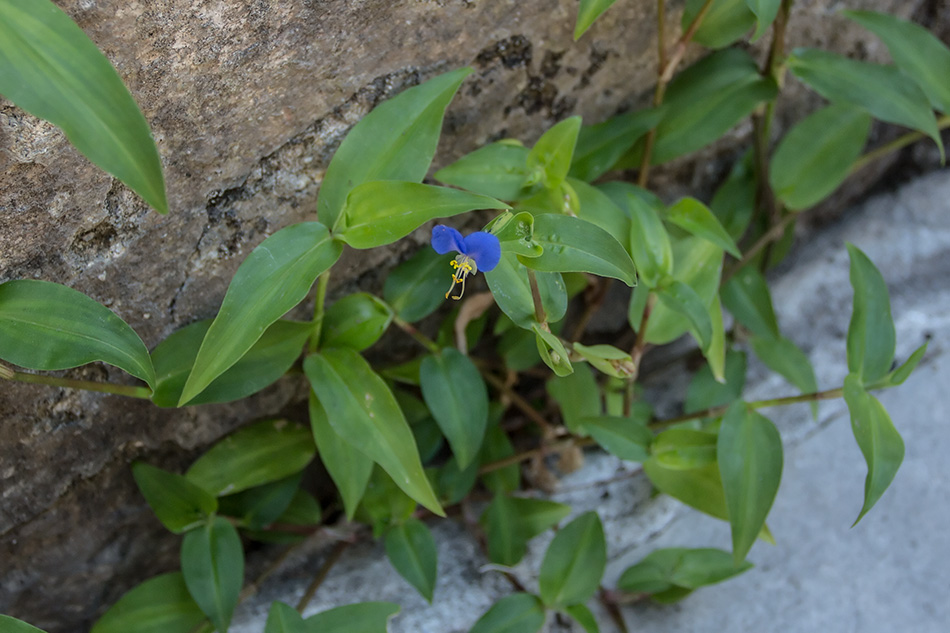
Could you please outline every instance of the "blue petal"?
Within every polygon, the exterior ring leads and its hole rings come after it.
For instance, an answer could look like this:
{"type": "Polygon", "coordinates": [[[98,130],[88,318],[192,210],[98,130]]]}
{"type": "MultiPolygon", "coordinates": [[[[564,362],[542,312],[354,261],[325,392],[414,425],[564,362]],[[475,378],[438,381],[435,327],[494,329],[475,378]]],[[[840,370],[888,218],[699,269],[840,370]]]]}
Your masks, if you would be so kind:
{"type": "Polygon", "coordinates": [[[473,258],[477,266],[478,271],[485,272],[493,270],[500,261],[501,251],[499,239],[495,235],[485,232],[480,231],[470,234],[464,238],[464,248],[461,252],[473,258]]]}
{"type": "Polygon", "coordinates": [[[445,225],[435,225],[432,230],[432,235],[431,244],[434,250],[439,254],[443,254],[454,251],[464,253],[464,245],[463,238],[460,232],[453,228],[445,225]]]}

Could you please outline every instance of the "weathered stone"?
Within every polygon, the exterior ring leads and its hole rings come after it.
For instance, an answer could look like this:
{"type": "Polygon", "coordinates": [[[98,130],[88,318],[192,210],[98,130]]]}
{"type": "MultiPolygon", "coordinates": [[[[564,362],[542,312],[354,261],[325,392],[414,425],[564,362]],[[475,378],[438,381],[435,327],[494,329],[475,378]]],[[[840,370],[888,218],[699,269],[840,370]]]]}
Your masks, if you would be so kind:
{"type": "MultiPolygon", "coordinates": [[[[0,279],[39,278],[65,283],[101,301],[127,320],[151,347],[178,327],[213,314],[237,265],[263,237],[293,222],[312,218],[318,186],[332,153],[348,129],[377,103],[437,73],[471,63],[475,70],[450,108],[436,164],[444,164],[487,141],[508,136],[531,142],[555,120],[575,113],[594,123],[625,107],[646,103],[655,73],[655,1],[622,0],[577,44],[570,39],[576,2],[549,0],[313,0],[224,2],[220,0],[57,0],[114,63],[150,122],[163,159],[172,213],[161,217],[113,179],[88,163],[53,127],[0,100],[0,279]]],[[[138,401],[4,382],[0,394],[0,609],[54,631],[80,630],[129,586],[176,563],[176,539],[162,533],[134,489],[127,465],[137,457],[172,468],[247,419],[282,412],[300,401],[305,386],[291,378],[240,405],[160,410],[138,401]]],[[[789,45],[823,45],[845,53],[882,60],[884,48],[835,13],[837,1],[796,2],[789,45]]],[[[742,125],[722,143],[656,174],[656,184],[670,195],[706,188],[749,135],[742,125]]],[[[336,286],[380,287],[379,272],[419,240],[358,255],[349,250],[333,271],[336,286]]],[[[936,11],[939,0],[869,0],[855,4],[948,25],[936,11]]],[[[804,113],[817,99],[792,85],[778,121],[779,128],[804,113]]],[[[69,374],[99,380],[124,380],[116,369],[94,365],[69,374]]]]}

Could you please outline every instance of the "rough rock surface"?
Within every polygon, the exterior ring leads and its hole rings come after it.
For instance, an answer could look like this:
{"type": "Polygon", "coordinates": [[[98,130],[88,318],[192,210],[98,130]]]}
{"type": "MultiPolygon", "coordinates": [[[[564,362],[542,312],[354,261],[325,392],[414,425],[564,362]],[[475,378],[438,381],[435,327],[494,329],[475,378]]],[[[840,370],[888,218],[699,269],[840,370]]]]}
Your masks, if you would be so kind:
{"type": "MultiPolygon", "coordinates": [[[[652,83],[655,60],[655,1],[623,0],[578,44],[571,41],[574,0],[241,0],[56,0],[112,60],[149,120],[162,155],[172,213],[161,217],[72,149],[59,132],[0,99],[0,279],[39,278],[67,284],[107,304],[134,327],[150,347],[180,326],[213,314],[237,265],[268,233],[312,215],[319,183],[334,149],[349,128],[378,102],[439,72],[470,63],[476,69],[450,110],[437,163],[443,164],[486,141],[510,135],[531,142],[551,123],[573,113],[593,122],[643,100],[652,83]]],[[[135,491],[127,465],[139,457],[171,468],[185,464],[205,446],[243,421],[288,410],[301,399],[301,385],[290,379],[239,405],[161,411],[138,401],[4,382],[0,395],[0,612],[22,616],[54,632],[79,630],[136,581],[176,565],[177,539],[161,531],[135,491]]],[[[884,48],[835,13],[838,1],[797,2],[790,45],[820,45],[860,57],[882,58],[884,48]]],[[[696,188],[722,171],[716,160],[749,132],[741,128],[725,143],[659,179],[673,192],[696,188]]],[[[379,286],[378,268],[388,266],[407,249],[401,246],[356,257],[349,251],[334,270],[337,284],[379,286]]],[[[861,0],[849,6],[880,9],[934,23],[941,0],[861,0]]],[[[117,370],[95,365],[69,374],[96,380],[124,380],[117,370]]],[[[787,111],[807,110],[816,100],[792,89],[787,111]]]]}
{"type": "MultiPolygon", "coordinates": [[[[945,169],[851,210],[842,221],[794,250],[772,288],[783,334],[800,345],[813,361],[820,389],[840,386],[847,372],[845,343],[852,298],[845,241],[854,243],[876,262],[889,286],[896,328],[898,363],[929,339],[929,348],[917,370],[904,385],[877,394],[902,434],[907,448],[903,465],[889,489],[857,526],[850,528],[861,507],[866,466],[851,432],[846,405],[840,400],[821,402],[817,421],[804,404],[763,410],[781,429],[785,451],[782,485],[768,521],[778,545],[755,544],[748,558],[756,566],[739,577],[701,589],[674,606],[640,604],[622,609],[629,630],[649,633],[747,631],[855,631],[885,633],[896,630],[935,633],[945,631],[950,615],[945,589],[950,580],[945,562],[950,556],[950,542],[944,526],[950,517],[950,474],[944,466],[948,445],[945,422],[950,410],[942,386],[950,381],[950,286],[947,282],[950,259],[950,173],[945,169]]],[[[431,523],[439,553],[439,577],[432,606],[426,603],[390,566],[381,544],[363,543],[344,552],[304,615],[359,601],[387,600],[404,607],[389,628],[394,633],[463,633],[497,600],[513,591],[511,584],[491,568],[472,532],[457,520],[431,523]]],[[[584,468],[563,478],[550,498],[571,505],[575,514],[596,509],[604,523],[609,560],[602,585],[613,588],[622,571],[656,549],[666,547],[730,547],[729,526],[664,496],[651,497],[651,486],[637,466],[597,451],[587,451],[584,468]]],[[[261,632],[271,601],[278,600],[295,605],[332,547],[317,540],[293,554],[255,597],[239,607],[232,633],[261,632]]],[[[750,377],[744,397],[749,401],[793,394],[795,390],[750,357],[750,377]]],[[[534,538],[524,559],[513,572],[528,591],[537,591],[537,574],[552,532],[534,538]]],[[[679,363],[650,378],[648,396],[669,407],[671,383],[680,394],[690,373],[679,363]]],[[[620,633],[607,612],[593,599],[591,605],[605,633],[620,633]]],[[[581,633],[581,628],[551,617],[543,631],[581,633]]]]}

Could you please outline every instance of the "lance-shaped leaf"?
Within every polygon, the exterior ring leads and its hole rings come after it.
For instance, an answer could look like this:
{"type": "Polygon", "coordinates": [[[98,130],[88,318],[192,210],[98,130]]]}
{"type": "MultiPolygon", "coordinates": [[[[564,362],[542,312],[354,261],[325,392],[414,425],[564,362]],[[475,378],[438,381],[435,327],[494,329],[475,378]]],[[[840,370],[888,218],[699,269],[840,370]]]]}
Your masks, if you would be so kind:
{"type": "Polygon", "coordinates": [[[757,20],[757,25],[752,40],[754,42],[760,38],[774,21],[782,4],[782,0],[745,0],[748,6],[756,16],[757,20]]]}
{"type": "Polygon", "coordinates": [[[848,368],[851,373],[856,375],[866,384],[874,383],[888,373],[895,354],[896,342],[895,329],[891,313],[888,289],[883,277],[870,259],[854,245],[847,244],[850,260],[850,281],[854,291],[852,315],[848,330],[847,343],[848,368]]]}
{"type": "Polygon", "coordinates": [[[570,506],[546,500],[514,497],[496,493],[495,498],[479,519],[481,525],[486,532],[489,558],[492,562],[507,566],[513,566],[521,560],[526,552],[527,542],[531,539],[557,524],[570,513],[570,506]]]}
{"type": "Polygon", "coordinates": [[[628,210],[619,206],[606,194],[601,189],[574,178],[568,178],[567,183],[575,190],[580,206],[577,211],[577,218],[593,223],[615,237],[628,252],[631,229],[630,214],[628,210]]]}
{"type": "Polygon", "coordinates": [[[404,237],[429,220],[448,217],[478,209],[509,209],[509,205],[490,197],[449,188],[402,181],[374,181],[357,186],[349,194],[345,208],[346,226],[336,232],[337,237],[354,248],[365,249],[392,243],[404,237]]]}
{"type": "Polygon", "coordinates": [[[464,469],[477,455],[484,437],[488,418],[488,393],[479,371],[469,359],[455,348],[445,348],[441,353],[424,358],[420,367],[420,385],[425,401],[450,445],[460,467],[464,469]]]}
{"type": "Polygon", "coordinates": [[[406,494],[440,516],[444,513],[423,470],[413,435],[400,408],[388,386],[356,351],[344,348],[330,348],[307,358],[304,363],[304,370],[314,391],[325,410],[330,426],[349,444],[380,465],[406,494]]]}
{"type": "Polygon", "coordinates": [[[141,379],[155,388],[155,373],[146,347],[134,330],[110,310],[80,292],[58,284],[36,280],[14,280],[0,284],[0,359],[34,370],[57,370],[75,367],[96,361],[109,363],[141,379]]]}
{"type": "Polygon", "coordinates": [[[651,453],[655,461],[665,468],[676,470],[690,470],[704,467],[716,463],[716,453],[717,435],[709,432],[686,428],[671,428],[657,435],[651,446],[651,453]]]}
{"type": "MultiPolygon", "coordinates": [[[[813,367],[807,355],[793,342],[783,337],[777,339],[753,337],[750,341],[753,350],[758,358],[768,367],[785,378],[804,393],[812,393],[817,391],[817,381],[813,367]]],[[[811,402],[813,417],[817,417],[817,402],[811,402]]]]}
{"type": "MultiPolygon", "coordinates": [[[[707,47],[715,49],[723,48],[731,44],[748,33],[756,22],[756,16],[749,7],[746,0],[713,0],[693,37],[693,41],[707,47]]],[[[701,9],[708,4],[706,0],[686,0],[681,23],[684,33],[697,17],[701,9]]]]}
{"type": "Polygon", "coordinates": [[[763,275],[753,266],[744,266],[728,281],[723,285],[720,294],[723,304],[740,323],[757,337],[764,338],[778,338],[780,333],[767,283],[763,275]]]}
{"type": "Polygon", "coordinates": [[[299,492],[303,472],[299,471],[283,479],[251,488],[238,493],[220,498],[220,514],[237,518],[241,527],[253,530],[260,530],[274,522],[285,512],[299,492]]]}
{"type": "Polygon", "coordinates": [[[435,541],[427,527],[417,519],[411,518],[403,523],[392,526],[387,532],[385,538],[385,549],[388,557],[394,568],[431,604],[437,576],[437,551],[435,541]]]}
{"type": "Polygon", "coordinates": [[[806,209],[820,202],[837,188],[849,174],[852,166],[864,147],[870,130],[871,118],[864,110],[848,103],[836,103],[819,110],[797,124],[786,134],[777,148],[771,161],[769,171],[769,180],[775,194],[789,209],[796,211],[806,209]]]}
{"type": "Polygon", "coordinates": [[[556,190],[567,177],[581,125],[581,118],[576,116],[564,120],[554,125],[541,136],[529,153],[527,159],[527,168],[529,175],[528,185],[534,184],[531,179],[536,179],[548,190],[556,190]]]}
{"type": "Polygon", "coordinates": [[[527,162],[529,150],[519,143],[511,141],[502,141],[486,145],[464,156],[454,163],[441,169],[434,174],[434,178],[442,183],[501,200],[514,201],[524,196],[527,192],[524,185],[528,175],[527,162]]]}
{"type": "Polygon", "coordinates": [[[746,356],[744,352],[729,350],[725,355],[724,370],[722,382],[716,379],[708,365],[702,366],[693,377],[687,389],[684,411],[690,413],[728,404],[740,397],[744,387],[747,367],[746,356]]]}
{"type": "Polygon", "coordinates": [[[579,422],[582,418],[599,416],[602,412],[602,405],[600,389],[592,372],[586,364],[579,363],[572,374],[561,377],[556,377],[548,381],[546,387],[548,393],[558,404],[560,408],[562,421],[572,433],[583,433],[579,422]]]}
{"type": "MultiPolygon", "coordinates": [[[[312,323],[280,320],[270,326],[244,356],[216,379],[200,394],[192,400],[190,404],[221,403],[242,399],[263,389],[283,377],[300,355],[302,349],[313,330],[312,323]]],[[[152,353],[157,383],[152,398],[153,403],[161,407],[174,407],[178,404],[186,379],[191,371],[200,346],[213,321],[209,319],[193,323],[175,332],[156,346],[152,353]]]]}
{"type": "Polygon", "coordinates": [[[0,6],[0,93],[21,108],[60,127],[73,145],[96,165],[118,178],[160,213],[167,213],[168,207],[159,155],[145,118],[109,61],[75,23],[50,0],[5,0],[0,6]]]}
{"type": "Polygon", "coordinates": [[[672,272],[674,263],[671,240],[668,233],[660,218],[658,210],[663,206],[661,202],[655,206],[639,192],[638,187],[617,185],[610,187],[605,186],[601,189],[614,200],[630,219],[629,247],[640,279],[647,288],[653,288],[658,284],[660,279],[672,272]]]}
{"type": "Polygon", "coordinates": [[[667,282],[657,289],[657,296],[662,304],[669,309],[686,317],[689,321],[698,343],[703,350],[707,349],[712,342],[713,331],[711,318],[708,308],[695,290],[687,284],[674,279],[667,282]]]}
{"type": "Polygon", "coordinates": [[[44,631],[21,620],[8,616],[0,614],[0,631],[7,633],[45,633],[44,631]]]}
{"type": "Polygon", "coordinates": [[[602,344],[588,346],[575,342],[573,346],[573,351],[589,362],[594,367],[606,374],[618,378],[628,378],[636,372],[630,354],[610,345],[602,344]]]}
{"type": "Polygon", "coordinates": [[[175,533],[181,533],[202,523],[217,510],[218,504],[214,495],[195,484],[185,477],[154,467],[142,462],[136,462],[132,467],[133,476],[139,489],[157,517],[167,529],[175,533]]]}
{"type": "Polygon", "coordinates": [[[926,352],[930,341],[928,341],[914,351],[908,359],[901,365],[889,373],[879,380],[868,386],[867,389],[874,389],[898,386],[904,383],[915,369],[922,359],[926,352]]]}
{"type": "Polygon", "coordinates": [[[181,568],[188,591],[194,600],[220,633],[226,633],[239,598],[244,576],[244,553],[237,530],[225,518],[217,517],[206,525],[186,534],[181,546],[181,568]]]}
{"type": "Polygon", "coordinates": [[[580,625],[586,633],[600,633],[599,626],[595,617],[589,608],[583,604],[576,604],[564,608],[564,612],[580,625]]]}
{"type": "Polygon", "coordinates": [[[702,512],[719,519],[729,520],[718,465],[714,463],[698,468],[687,470],[668,468],[652,457],[643,464],[644,472],[656,488],[665,493],[702,512]]]}
{"type": "MultiPolygon", "coordinates": [[[[496,425],[490,425],[483,443],[479,462],[486,464],[509,457],[515,454],[515,450],[506,432],[496,425]]],[[[510,465],[482,474],[481,478],[484,485],[489,491],[497,493],[508,493],[517,490],[520,484],[520,470],[517,464],[510,465]]]]}
{"type": "Polygon", "coordinates": [[[321,185],[317,207],[319,220],[328,227],[337,228],[349,193],[355,187],[364,183],[379,180],[402,180],[420,182],[425,177],[437,146],[445,110],[464,79],[472,72],[472,68],[463,68],[441,75],[406,90],[376,107],[350,130],[333,157],[321,185]]]}
{"type": "MultiPolygon", "coordinates": [[[[91,633],[126,633],[133,631],[144,633],[188,633],[205,620],[205,615],[190,594],[181,572],[174,572],[153,577],[127,592],[92,626],[91,633]]],[[[0,616],[0,630],[7,631],[1,624],[4,616],[0,616]]],[[[13,633],[21,633],[14,628],[13,633]]]]}
{"type": "Polygon", "coordinates": [[[538,598],[531,594],[518,592],[504,597],[499,600],[486,612],[479,619],[468,633],[537,633],[543,627],[545,620],[545,611],[544,606],[538,598]]]}
{"type": "Polygon", "coordinates": [[[649,458],[649,451],[653,438],[653,433],[647,428],[645,419],[595,416],[596,417],[583,417],[578,420],[579,427],[588,434],[603,448],[610,453],[625,460],[636,462],[643,462],[649,458]]]}
{"type": "Polygon", "coordinates": [[[444,289],[452,273],[445,268],[445,258],[430,248],[425,247],[391,271],[384,284],[383,297],[401,319],[411,323],[419,320],[435,311],[444,301],[444,289]]]}
{"type": "Polygon", "coordinates": [[[303,469],[314,457],[315,449],[310,432],[303,426],[279,419],[261,421],[240,429],[220,441],[193,463],[185,475],[188,479],[202,488],[216,495],[233,493],[284,478],[303,469]]]}
{"type": "Polygon", "coordinates": [[[738,240],[743,236],[752,218],[755,206],[756,190],[756,179],[752,163],[752,151],[747,151],[733,166],[727,178],[715,192],[709,206],[711,210],[716,216],[733,239],[738,240]]]}
{"type": "Polygon", "coordinates": [[[330,424],[325,409],[312,391],[309,401],[309,411],[312,430],[319,452],[320,458],[337,488],[342,498],[347,519],[352,519],[363,496],[373,470],[373,461],[342,438],[330,424]]]}
{"type": "Polygon", "coordinates": [[[666,220],[694,235],[715,244],[738,259],[742,257],[741,253],[732,238],[709,208],[694,198],[688,197],[679,200],[668,209],[666,220]]]}
{"type": "Polygon", "coordinates": [[[386,602],[361,602],[327,610],[306,618],[308,631],[322,633],[387,633],[389,620],[399,612],[401,608],[398,604],[386,602]]]}
{"type": "Polygon", "coordinates": [[[868,393],[863,387],[859,376],[851,374],[844,381],[844,397],[850,412],[852,431],[867,464],[868,472],[865,482],[865,493],[863,506],[852,527],[858,523],[880,498],[893,480],[904,458],[905,449],[903,440],[880,401],[868,393]]]}
{"type": "Polygon", "coordinates": [[[539,572],[539,584],[541,600],[548,606],[565,606],[583,603],[590,599],[599,587],[606,563],[606,543],[602,525],[596,512],[590,511],[581,515],[559,530],[547,550],[539,572]]]}
{"type": "Polygon", "coordinates": [[[653,551],[640,561],[624,571],[618,581],[618,588],[626,592],[637,594],[642,593],[651,593],[653,599],[661,603],[672,603],[684,597],[699,587],[714,584],[737,575],[751,568],[753,564],[746,562],[736,565],[731,554],[722,550],[710,548],[666,548],[653,551]]]}
{"type": "Polygon", "coordinates": [[[934,114],[927,96],[918,85],[898,68],[854,60],[829,52],[813,49],[795,49],[787,62],[792,73],[830,101],[849,103],[865,109],[872,115],[881,120],[921,131],[936,142],[943,156],[944,150],[934,114]]]}
{"type": "Polygon", "coordinates": [[[522,264],[536,270],[548,272],[584,272],[617,279],[632,287],[636,284],[636,268],[632,259],[617,239],[598,226],[575,217],[548,213],[537,215],[535,219],[534,238],[544,249],[540,256],[531,258],[518,257],[522,264]]]}
{"type": "Polygon", "coordinates": [[[888,48],[895,63],[923,89],[935,109],[945,113],[950,113],[950,83],[947,79],[950,75],[950,49],[931,32],[919,25],[902,20],[892,15],[868,11],[845,10],[843,14],[878,35],[888,48]]]}
{"type": "Polygon", "coordinates": [[[663,107],[622,114],[595,125],[582,127],[579,133],[569,173],[573,178],[588,182],[592,182],[614,167],[618,160],[632,147],[635,142],[661,121],[665,111],[663,107]]]}
{"type": "Polygon", "coordinates": [[[554,334],[543,327],[536,323],[531,326],[536,335],[536,343],[539,354],[543,362],[551,368],[557,376],[562,377],[569,375],[574,371],[567,351],[560,339],[554,334]]]}
{"type": "Polygon", "coordinates": [[[717,455],[731,528],[734,561],[737,566],[742,562],[765,525],[765,521],[779,488],[783,463],[783,454],[781,438],[778,431],[770,420],[752,410],[743,401],[736,401],[727,411],[723,418],[717,445],[717,455]]]}
{"type": "Polygon", "coordinates": [[[368,348],[381,337],[392,321],[393,311],[388,305],[374,296],[367,293],[356,293],[346,296],[335,302],[327,309],[324,318],[321,340],[321,346],[332,347],[350,347],[358,351],[368,348]]]}
{"type": "Polygon", "coordinates": [[[578,40],[597,19],[609,8],[613,5],[616,0],[580,0],[574,32],[574,39],[578,40]]]}
{"type": "MultiPolygon", "coordinates": [[[[670,83],[665,100],[667,112],[658,126],[651,164],[660,164],[702,148],[717,139],[751,113],[761,102],[774,99],[778,89],[773,79],[762,77],[755,62],[747,52],[733,48],[712,54],[683,71],[670,83]]],[[[640,141],[618,164],[624,167],[638,167],[642,159],[644,142],[640,141]]]]}
{"type": "Polygon", "coordinates": [[[309,630],[305,622],[297,610],[290,606],[279,601],[274,601],[271,605],[264,631],[264,633],[308,633],[309,630]]]}
{"type": "Polygon", "coordinates": [[[230,284],[221,307],[201,345],[192,370],[184,386],[179,406],[189,402],[244,355],[273,323],[304,299],[317,277],[335,263],[341,252],[343,245],[332,239],[325,225],[315,222],[308,222],[289,226],[270,236],[257,246],[240,266],[230,284]]]}
{"type": "MultiPolygon", "coordinates": [[[[525,329],[531,329],[535,319],[535,310],[528,273],[526,268],[513,253],[503,252],[498,265],[491,271],[485,274],[486,280],[498,306],[515,324],[525,329]]],[[[538,272],[535,276],[548,322],[554,323],[563,318],[567,307],[567,293],[561,274],[538,272]]]]}

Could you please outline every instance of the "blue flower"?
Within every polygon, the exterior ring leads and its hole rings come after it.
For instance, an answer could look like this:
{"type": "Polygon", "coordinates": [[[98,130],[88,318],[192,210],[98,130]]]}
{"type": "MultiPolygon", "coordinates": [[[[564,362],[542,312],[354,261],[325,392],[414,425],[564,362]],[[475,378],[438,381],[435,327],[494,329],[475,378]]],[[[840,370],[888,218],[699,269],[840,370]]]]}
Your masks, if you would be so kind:
{"type": "Polygon", "coordinates": [[[454,269],[452,285],[446,295],[447,299],[456,286],[461,284],[461,290],[457,296],[451,296],[456,300],[460,299],[464,293],[465,278],[469,275],[475,275],[480,270],[486,272],[493,270],[500,261],[501,253],[500,243],[497,237],[490,233],[479,231],[464,237],[454,228],[444,225],[433,226],[431,243],[434,250],[441,255],[454,251],[460,254],[451,263],[454,269]]]}

